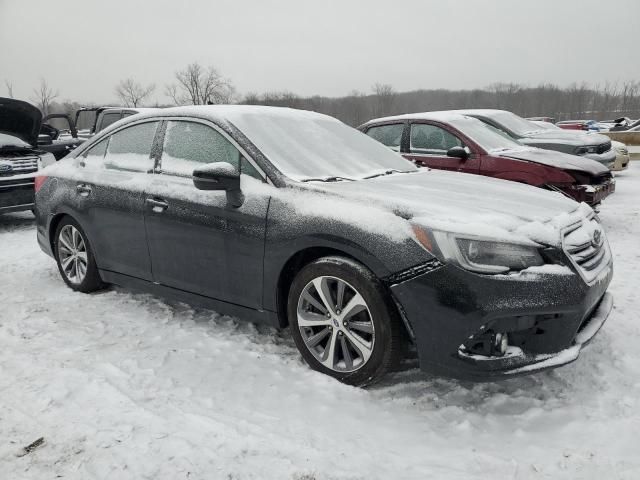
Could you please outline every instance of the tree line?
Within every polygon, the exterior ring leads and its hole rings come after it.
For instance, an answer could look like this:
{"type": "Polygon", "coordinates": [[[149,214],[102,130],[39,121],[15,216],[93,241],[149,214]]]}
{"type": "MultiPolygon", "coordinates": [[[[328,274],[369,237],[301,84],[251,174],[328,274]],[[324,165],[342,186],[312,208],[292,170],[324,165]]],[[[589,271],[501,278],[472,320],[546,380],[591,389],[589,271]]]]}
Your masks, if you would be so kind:
{"type": "MultiPolygon", "coordinates": [[[[541,116],[553,117],[558,120],[571,119],[610,119],[626,116],[633,118],[640,118],[640,81],[619,82],[591,85],[584,82],[562,87],[549,83],[533,86],[510,83],[497,83],[481,89],[461,90],[439,89],[424,89],[398,93],[390,84],[374,84],[369,92],[353,91],[344,97],[300,96],[290,91],[238,94],[231,81],[212,66],[207,67],[195,62],[175,72],[173,82],[164,85],[163,92],[166,102],[150,102],[151,97],[157,89],[155,84],[144,85],[132,78],[124,78],[115,86],[113,91],[120,105],[128,107],[213,104],[229,103],[280,106],[317,111],[333,116],[351,125],[355,126],[376,117],[415,112],[473,108],[494,108],[512,111],[524,117],[541,116]]],[[[93,105],[70,100],[60,101],[58,91],[51,87],[43,77],[30,99],[40,108],[44,115],[51,113],[66,113],[72,116],[79,107],[93,105]]],[[[9,97],[13,97],[13,85],[5,79],[5,86],[9,97]]]]}

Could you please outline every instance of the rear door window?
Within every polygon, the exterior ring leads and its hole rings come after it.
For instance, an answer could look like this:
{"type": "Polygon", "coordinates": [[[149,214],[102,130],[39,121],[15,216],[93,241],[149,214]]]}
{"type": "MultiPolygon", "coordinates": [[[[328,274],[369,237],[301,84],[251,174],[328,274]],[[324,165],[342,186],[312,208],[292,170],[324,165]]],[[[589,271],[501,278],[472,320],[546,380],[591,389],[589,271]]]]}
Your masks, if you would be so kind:
{"type": "Polygon", "coordinates": [[[376,126],[369,128],[366,133],[369,136],[377,140],[395,151],[400,151],[401,142],[405,124],[404,123],[396,124],[376,126]]]}
{"type": "Polygon", "coordinates": [[[442,128],[434,125],[426,124],[411,124],[410,149],[411,153],[425,154],[430,155],[445,155],[449,149],[458,146],[463,147],[464,145],[462,141],[454,135],[442,128]]]}
{"type": "Polygon", "coordinates": [[[114,170],[118,170],[140,172],[152,172],[154,165],[154,159],[150,157],[154,139],[159,122],[154,121],[131,126],[112,134],[109,141],[104,162],[106,168],[114,170]]]}

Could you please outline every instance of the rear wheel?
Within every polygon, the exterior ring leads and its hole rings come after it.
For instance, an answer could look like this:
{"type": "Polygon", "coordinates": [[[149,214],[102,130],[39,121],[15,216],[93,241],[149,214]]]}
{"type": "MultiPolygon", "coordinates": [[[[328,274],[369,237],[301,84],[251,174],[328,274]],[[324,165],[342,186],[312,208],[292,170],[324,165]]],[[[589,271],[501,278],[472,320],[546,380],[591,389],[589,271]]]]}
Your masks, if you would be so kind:
{"type": "Polygon", "coordinates": [[[324,257],[309,264],[300,271],[294,280],[290,290],[288,305],[288,313],[293,337],[302,356],[312,368],[332,376],[345,383],[361,386],[376,382],[387,372],[396,366],[402,356],[404,340],[401,323],[394,308],[390,308],[387,293],[381,283],[368,269],[349,259],[341,257],[324,257]]]}
{"type": "Polygon", "coordinates": [[[85,233],[77,222],[70,217],[66,217],[57,225],[54,241],[54,250],[60,274],[67,285],[74,290],[87,293],[105,287],[100,278],[91,247],[85,233]]]}

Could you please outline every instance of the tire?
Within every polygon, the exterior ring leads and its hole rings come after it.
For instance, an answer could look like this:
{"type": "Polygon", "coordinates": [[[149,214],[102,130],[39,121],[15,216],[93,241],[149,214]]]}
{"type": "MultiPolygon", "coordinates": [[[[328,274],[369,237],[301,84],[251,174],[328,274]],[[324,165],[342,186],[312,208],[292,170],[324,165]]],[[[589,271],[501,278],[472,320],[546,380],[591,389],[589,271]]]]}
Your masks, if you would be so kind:
{"type": "Polygon", "coordinates": [[[72,289],[76,291],[87,293],[101,289],[105,286],[100,277],[93,253],[86,235],[80,225],[72,218],[68,216],[62,219],[56,229],[54,238],[53,249],[60,274],[67,285],[72,289]]]}
{"type": "Polygon", "coordinates": [[[303,267],[292,282],[288,299],[288,316],[292,334],[297,347],[305,361],[313,369],[333,377],[346,384],[357,386],[365,386],[377,382],[388,372],[396,368],[403,356],[406,337],[401,320],[384,287],[371,271],[362,265],[348,258],[332,256],[321,258],[303,267]]]}

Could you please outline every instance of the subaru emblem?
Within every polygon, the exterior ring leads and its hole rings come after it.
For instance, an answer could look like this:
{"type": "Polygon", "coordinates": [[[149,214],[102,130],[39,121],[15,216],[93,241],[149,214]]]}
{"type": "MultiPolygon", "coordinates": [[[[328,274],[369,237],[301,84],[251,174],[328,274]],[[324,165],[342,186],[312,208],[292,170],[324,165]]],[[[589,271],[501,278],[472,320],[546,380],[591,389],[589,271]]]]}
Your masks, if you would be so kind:
{"type": "Polygon", "coordinates": [[[12,166],[11,164],[5,163],[0,163],[0,173],[5,173],[11,171],[13,167],[12,166]]]}
{"type": "Polygon", "coordinates": [[[592,245],[595,247],[599,246],[601,243],[602,238],[602,234],[601,230],[595,230],[593,234],[592,241],[592,245]]]}

